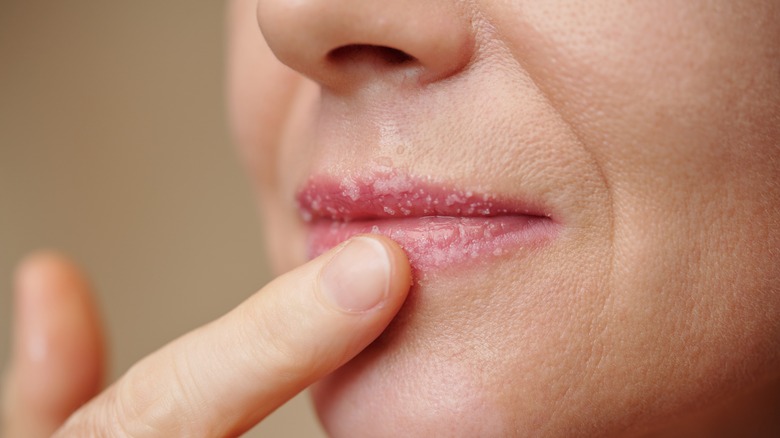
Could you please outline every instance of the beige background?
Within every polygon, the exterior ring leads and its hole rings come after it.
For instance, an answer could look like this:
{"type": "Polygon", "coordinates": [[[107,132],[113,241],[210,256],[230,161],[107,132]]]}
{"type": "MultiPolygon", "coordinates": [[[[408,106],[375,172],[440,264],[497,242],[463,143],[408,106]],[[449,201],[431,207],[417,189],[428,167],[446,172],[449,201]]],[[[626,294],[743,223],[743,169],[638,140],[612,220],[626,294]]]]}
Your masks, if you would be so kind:
{"type": "MultiPolygon", "coordinates": [[[[129,365],[169,340],[227,311],[269,280],[251,194],[226,132],[223,98],[224,3],[215,1],[167,0],[110,1],[88,0],[50,1],[0,0],[0,276],[3,286],[0,295],[0,361],[5,362],[9,346],[11,279],[14,264],[26,253],[40,247],[55,247],[72,255],[93,277],[108,327],[112,356],[112,377],[117,378],[129,365]]],[[[250,436],[321,436],[305,397],[299,397],[256,429],[250,436]]]]}

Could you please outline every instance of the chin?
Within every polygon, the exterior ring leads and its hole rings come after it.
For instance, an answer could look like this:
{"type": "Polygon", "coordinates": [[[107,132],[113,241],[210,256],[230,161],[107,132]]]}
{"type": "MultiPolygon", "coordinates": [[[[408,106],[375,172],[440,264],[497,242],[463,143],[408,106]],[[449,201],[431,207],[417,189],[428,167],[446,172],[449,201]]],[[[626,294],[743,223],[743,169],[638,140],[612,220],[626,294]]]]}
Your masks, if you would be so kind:
{"type": "MultiPolygon", "coordinates": [[[[513,409],[508,408],[515,405],[508,392],[505,377],[512,376],[516,366],[505,360],[496,361],[495,342],[485,342],[490,336],[477,324],[473,314],[456,284],[443,278],[453,274],[431,274],[427,279],[417,279],[404,306],[382,335],[356,357],[312,387],[311,394],[319,419],[330,437],[422,437],[441,436],[464,437],[517,435],[516,429],[528,426],[515,424],[513,409]],[[458,316],[457,311],[446,307],[445,302],[466,310],[458,316]],[[471,314],[470,322],[462,319],[471,314]]],[[[487,274],[472,273],[472,276],[481,278],[487,274]]]]}
{"type": "MultiPolygon", "coordinates": [[[[468,370],[458,370],[457,364],[443,364],[437,367],[435,363],[428,363],[415,370],[412,362],[405,365],[398,364],[391,358],[383,358],[373,351],[368,351],[315,385],[311,392],[318,417],[330,437],[421,437],[444,436],[453,437],[508,436],[515,435],[505,428],[500,408],[484,394],[485,390],[468,370]]],[[[426,360],[422,357],[417,362],[426,360]]]]}

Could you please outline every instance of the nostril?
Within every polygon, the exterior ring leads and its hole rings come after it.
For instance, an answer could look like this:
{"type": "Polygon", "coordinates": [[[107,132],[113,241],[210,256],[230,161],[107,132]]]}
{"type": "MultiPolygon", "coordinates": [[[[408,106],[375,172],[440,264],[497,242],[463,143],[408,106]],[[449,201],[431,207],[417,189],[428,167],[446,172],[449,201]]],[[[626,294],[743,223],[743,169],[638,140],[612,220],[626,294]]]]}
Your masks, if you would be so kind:
{"type": "Polygon", "coordinates": [[[375,62],[393,66],[412,63],[416,61],[416,58],[400,50],[384,46],[361,44],[352,44],[336,48],[328,53],[328,58],[331,62],[338,63],[351,63],[355,62],[359,63],[366,62],[371,63],[375,62]]]}

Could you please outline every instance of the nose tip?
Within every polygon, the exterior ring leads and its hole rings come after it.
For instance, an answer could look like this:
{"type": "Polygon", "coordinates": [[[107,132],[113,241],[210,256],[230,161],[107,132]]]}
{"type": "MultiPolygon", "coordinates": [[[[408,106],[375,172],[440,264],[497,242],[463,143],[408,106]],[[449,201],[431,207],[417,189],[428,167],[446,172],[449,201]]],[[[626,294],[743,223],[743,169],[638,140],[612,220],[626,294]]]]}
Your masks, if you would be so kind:
{"type": "Polygon", "coordinates": [[[474,39],[471,22],[466,13],[458,6],[461,2],[442,0],[421,1],[417,0],[259,0],[257,12],[259,25],[268,44],[279,60],[325,87],[336,89],[356,86],[366,80],[374,79],[406,81],[411,77],[422,83],[429,83],[451,76],[464,68],[472,58],[474,39]]]}

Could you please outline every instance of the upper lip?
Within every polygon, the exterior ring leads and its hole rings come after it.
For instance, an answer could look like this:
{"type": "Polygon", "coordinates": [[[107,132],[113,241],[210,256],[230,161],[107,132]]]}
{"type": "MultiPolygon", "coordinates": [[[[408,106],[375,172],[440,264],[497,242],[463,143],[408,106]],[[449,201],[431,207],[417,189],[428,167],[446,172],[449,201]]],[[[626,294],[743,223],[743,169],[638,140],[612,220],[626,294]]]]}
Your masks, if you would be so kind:
{"type": "Polygon", "coordinates": [[[492,193],[439,184],[435,184],[413,177],[394,172],[339,178],[323,175],[311,177],[297,194],[296,200],[304,221],[326,220],[347,222],[362,220],[395,219],[431,216],[474,217],[486,217],[512,215],[533,216],[543,218],[550,218],[549,214],[543,213],[543,209],[525,202],[507,198],[492,193]]]}

